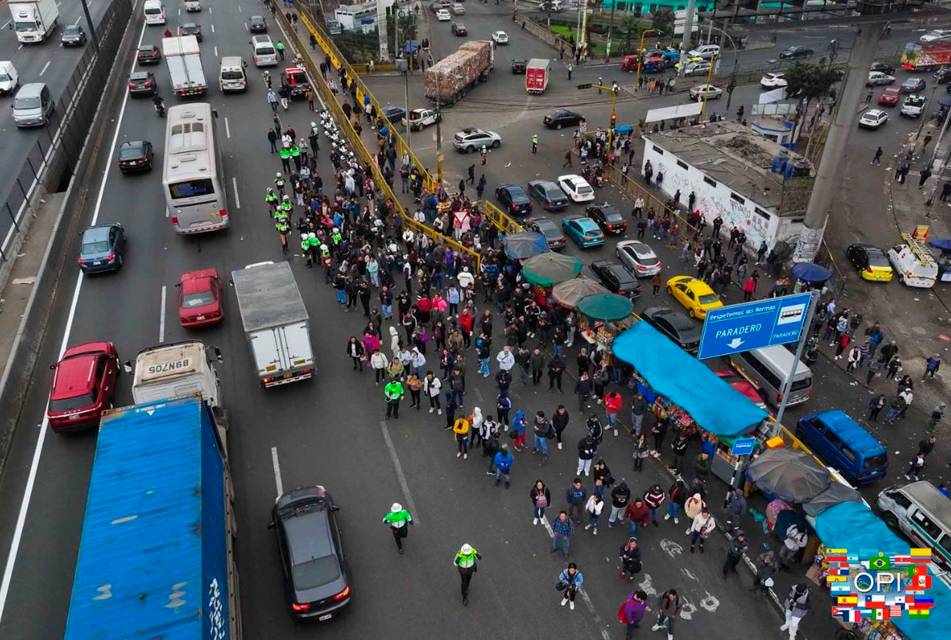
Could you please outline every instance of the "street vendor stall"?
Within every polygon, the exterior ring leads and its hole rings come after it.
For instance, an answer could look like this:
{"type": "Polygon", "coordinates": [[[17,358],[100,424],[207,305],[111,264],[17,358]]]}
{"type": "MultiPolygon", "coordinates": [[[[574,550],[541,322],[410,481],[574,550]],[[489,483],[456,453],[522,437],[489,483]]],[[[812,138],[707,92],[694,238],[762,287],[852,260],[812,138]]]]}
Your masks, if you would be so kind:
{"type": "Polygon", "coordinates": [[[582,262],[576,258],[552,252],[546,252],[530,258],[522,263],[522,273],[526,281],[533,285],[538,285],[544,287],[550,287],[573,278],[582,270],[582,262]]]}
{"type": "Polygon", "coordinates": [[[530,231],[509,235],[504,238],[503,243],[505,254],[512,259],[524,260],[550,251],[547,241],[544,235],[540,233],[530,231]]]}
{"type": "Polygon", "coordinates": [[[583,298],[587,296],[603,293],[608,293],[608,290],[594,280],[582,277],[578,277],[555,285],[551,291],[551,297],[559,304],[567,308],[572,309],[576,308],[579,301],[583,298]]]}

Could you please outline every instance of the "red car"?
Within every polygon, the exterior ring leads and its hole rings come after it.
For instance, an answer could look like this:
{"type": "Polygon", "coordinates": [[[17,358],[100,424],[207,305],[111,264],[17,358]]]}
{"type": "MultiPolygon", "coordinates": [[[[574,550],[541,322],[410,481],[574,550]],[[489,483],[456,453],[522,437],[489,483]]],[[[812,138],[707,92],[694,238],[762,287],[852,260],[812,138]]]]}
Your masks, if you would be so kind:
{"type": "Polygon", "coordinates": [[[901,96],[901,92],[899,87],[886,87],[885,89],[878,99],[878,104],[884,106],[896,106],[900,100],[901,96]]]}
{"type": "Polygon", "coordinates": [[[752,402],[761,408],[766,409],[762,396],[757,388],[745,378],[732,370],[715,370],[713,373],[726,382],[737,391],[748,398],[752,402]]]}
{"type": "Polygon", "coordinates": [[[632,54],[624,57],[624,58],[621,64],[621,70],[625,72],[632,72],[636,70],[639,64],[639,56],[636,54],[632,54]]]}
{"type": "Polygon", "coordinates": [[[47,413],[49,424],[54,431],[65,431],[87,426],[98,426],[102,413],[111,407],[118,370],[118,356],[114,343],[101,341],[74,346],[65,352],[61,361],[51,366],[55,373],[51,389],[47,413]]]}
{"type": "Polygon", "coordinates": [[[179,291],[179,314],[180,324],[186,328],[191,328],[211,325],[219,323],[223,320],[223,313],[221,303],[221,287],[218,271],[214,269],[202,269],[182,274],[178,283],[179,291]]]}

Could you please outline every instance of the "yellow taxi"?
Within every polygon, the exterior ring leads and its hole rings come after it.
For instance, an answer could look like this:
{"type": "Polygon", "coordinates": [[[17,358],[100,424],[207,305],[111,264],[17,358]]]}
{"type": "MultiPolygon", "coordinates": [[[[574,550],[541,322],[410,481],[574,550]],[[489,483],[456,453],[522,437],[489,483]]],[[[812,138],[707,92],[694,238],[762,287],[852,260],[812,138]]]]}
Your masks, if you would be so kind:
{"type": "Polygon", "coordinates": [[[704,281],[688,276],[675,276],[668,281],[666,289],[668,294],[685,307],[689,316],[693,318],[704,319],[708,310],[723,307],[724,305],[710,287],[704,281]]]}
{"type": "MultiPolygon", "coordinates": [[[[704,58],[696,56],[689,56],[685,58],[685,64],[690,65],[691,63],[704,61],[704,58]]],[[[678,61],[674,66],[675,69],[679,69],[682,64],[678,61]]]]}
{"type": "Polygon", "coordinates": [[[890,282],[893,277],[893,270],[885,252],[875,246],[864,243],[854,243],[848,247],[846,253],[848,259],[859,272],[860,276],[866,280],[878,282],[890,282]]]}

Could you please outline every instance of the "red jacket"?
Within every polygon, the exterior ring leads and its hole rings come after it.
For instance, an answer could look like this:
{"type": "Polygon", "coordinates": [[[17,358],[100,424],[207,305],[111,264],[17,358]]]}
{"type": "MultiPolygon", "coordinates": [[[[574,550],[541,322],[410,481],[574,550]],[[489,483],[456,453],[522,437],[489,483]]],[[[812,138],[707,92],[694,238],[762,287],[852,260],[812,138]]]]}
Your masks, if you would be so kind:
{"type": "Polygon", "coordinates": [[[459,322],[460,326],[465,333],[470,333],[472,332],[474,317],[469,313],[462,313],[459,317],[459,322]]]}
{"type": "Polygon", "coordinates": [[[608,392],[604,398],[604,402],[605,408],[608,413],[618,413],[621,409],[623,397],[615,392],[608,392]]]}
{"type": "Polygon", "coordinates": [[[643,502],[640,503],[640,507],[638,507],[636,503],[632,501],[627,506],[624,513],[625,517],[642,526],[649,526],[650,522],[650,508],[643,502]]]}

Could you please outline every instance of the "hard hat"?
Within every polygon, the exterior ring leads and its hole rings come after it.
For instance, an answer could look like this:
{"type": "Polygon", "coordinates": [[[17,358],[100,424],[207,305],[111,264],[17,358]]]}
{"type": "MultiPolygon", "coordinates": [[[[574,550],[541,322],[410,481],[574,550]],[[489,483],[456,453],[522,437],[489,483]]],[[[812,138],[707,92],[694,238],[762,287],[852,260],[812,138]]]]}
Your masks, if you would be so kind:
{"type": "Polygon", "coordinates": [[[311,122],[310,125],[312,128],[317,126],[315,122],[311,122]]]}
{"type": "Polygon", "coordinates": [[[402,506],[398,503],[393,503],[391,507],[391,511],[392,513],[396,513],[400,511],[402,511],[402,506]]]}
{"type": "Polygon", "coordinates": [[[282,177],[282,175],[279,171],[277,174],[276,172],[276,177],[278,178],[282,177]]]}
{"type": "Polygon", "coordinates": [[[339,233],[339,229],[337,227],[333,227],[332,233],[339,233]]]}
{"type": "Polygon", "coordinates": [[[328,249],[327,245],[325,244],[321,244],[320,246],[320,250],[323,251],[327,251],[328,249]]]}
{"type": "Polygon", "coordinates": [[[312,232],[310,232],[309,236],[312,240],[317,238],[316,233],[312,232]]]}
{"type": "Polygon", "coordinates": [[[767,578],[763,581],[763,585],[768,588],[771,588],[774,584],[773,578],[769,577],[771,578],[767,578]]]}
{"type": "Polygon", "coordinates": [[[273,188],[269,187],[267,189],[268,194],[269,193],[273,193],[273,188]]]}
{"type": "Polygon", "coordinates": [[[461,552],[466,555],[467,555],[471,554],[473,550],[471,546],[468,544],[464,544],[461,548],[461,552]]]}
{"type": "Polygon", "coordinates": [[[283,198],[284,200],[289,201],[290,199],[288,195],[284,195],[283,198]]]}
{"type": "Polygon", "coordinates": [[[486,145],[483,144],[481,148],[483,149],[481,150],[485,150],[486,149],[486,145]]]}

